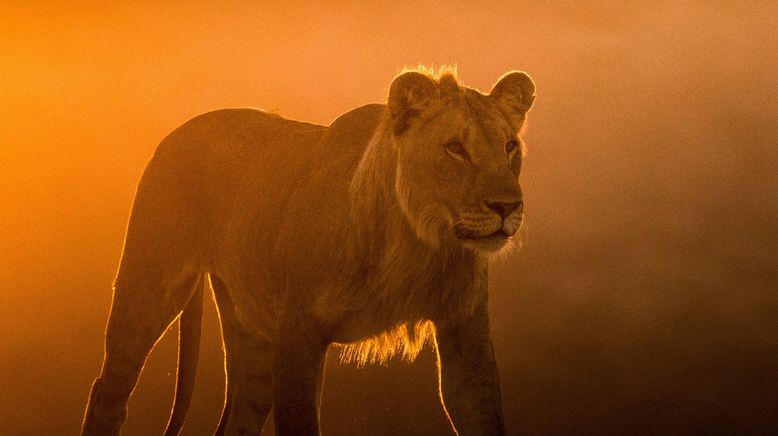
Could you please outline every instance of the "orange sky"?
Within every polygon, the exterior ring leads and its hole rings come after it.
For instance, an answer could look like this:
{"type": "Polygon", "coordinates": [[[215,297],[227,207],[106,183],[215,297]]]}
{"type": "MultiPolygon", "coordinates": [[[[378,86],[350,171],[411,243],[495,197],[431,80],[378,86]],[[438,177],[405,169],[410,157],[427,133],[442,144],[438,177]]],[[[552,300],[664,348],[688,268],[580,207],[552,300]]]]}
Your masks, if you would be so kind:
{"type": "MultiPolygon", "coordinates": [[[[325,124],[352,107],[383,100],[391,78],[406,64],[457,64],[463,83],[486,91],[508,69],[526,69],[537,82],[539,96],[526,135],[530,153],[522,177],[528,216],[524,251],[493,269],[493,321],[509,425],[516,430],[551,432],[570,430],[569,421],[601,432],[655,420],[654,429],[699,429],[694,423],[713,422],[733,430],[778,424],[761,408],[775,404],[778,337],[762,330],[775,315],[778,136],[775,125],[778,104],[776,10],[769,1],[732,4],[656,2],[631,7],[617,1],[515,4],[511,2],[414,2],[370,3],[346,1],[275,5],[250,2],[108,5],[103,3],[0,5],[0,393],[0,428],[15,434],[75,433],[91,380],[98,372],[113,279],[135,185],[155,146],[171,130],[196,114],[222,107],[249,106],[265,108],[291,118],[325,124]]],[[[427,434],[445,430],[445,419],[435,397],[431,357],[425,354],[418,365],[362,370],[332,366],[325,395],[324,428],[332,434],[427,434]]],[[[173,342],[168,339],[153,356],[131,408],[128,432],[161,431],[172,389],[173,342]]],[[[191,434],[208,434],[220,401],[218,341],[212,312],[206,322],[204,359],[192,413],[200,419],[185,430],[191,434]]]]}

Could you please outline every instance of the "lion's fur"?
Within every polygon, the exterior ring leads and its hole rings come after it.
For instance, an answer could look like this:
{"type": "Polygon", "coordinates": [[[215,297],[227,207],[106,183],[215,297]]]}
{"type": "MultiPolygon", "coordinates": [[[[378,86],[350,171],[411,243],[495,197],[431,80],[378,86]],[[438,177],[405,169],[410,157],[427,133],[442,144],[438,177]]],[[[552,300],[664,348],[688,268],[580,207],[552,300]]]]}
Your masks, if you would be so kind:
{"type": "MultiPolygon", "coordinates": [[[[487,96],[460,84],[453,68],[404,70],[391,84],[387,105],[367,105],[344,114],[327,127],[297,122],[253,109],[220,110],[196,117],[177,129],[161,143],[145,172],[137,192],[115,288],[113,307],[108,327],[103,375],[94,384],[83,432],[118,428],[124,418],[104,390],[135,383],[145,354],[166,327],[184,309],[193,291],[186,286],[198,277],[210,274],[225,334],[229,399],[244,371],[267,371],[271,368],[228,367],[231,361],[266,361],[280,349],[304,348],[303,335],[283,330],[285,325],[307,325],[324,341],[345,344],[341,359],[361,364],[386,361],[396,353],[411,361],[439,330],[470,319],[485,305],[488,256],[507,244],[500,231],[515,233],[523,216],[517,179],[524,148],[517,135],[534,98],[534,84],[524,73],[507,73],[487,96]],[[489,201],[512,209],[504,220],[490,210],[489,201]],[[447,141],[459,142],[466,151],[450,151],[447,141]],[[508,153],[506,142],[518,143],[518,155],[508,153]]],[[[222,426],[227,416],[243,425],[252,420],[225,410],[222,426]]],[[[269,399],[262,396],[252,410],[269,410],[269,399]]]]}
{"type": "Polygon", "coordinates": [[[346,344],[343,348],[341,354],[341,361],[345,363],[352,362],[360,366],[367,364],[384,363],[393,357],[397,355],[408,361],[413,361],[426,344],[434,338],[434,326],[431,321],[418,321],[414,324],[406,323],[392,329],[356,343],[346,344]]]}
{"type": "MultiPolygon", "coordinates": [[[[357,291],[347,311],[362,310],[371,303],[359,300],[368,298],[381,303],[383,311],[390,313],[392,318],[413,321],[400,323],[392,328],[357,342],[346,344],[341,351],[341,361],[362,364],[371,363],[384,363],[397,354],[411,362],[434,335],[434,324],[426,320],[416,320],[421,313],[432,314],[440,302],[440,295],[423,296],[409,293],[400,298],[403,289],[413,289],[412,283],[419,279],[408,272],[441,270],[434,263],[440,259],[440,253],[419,249],[417,238],[437,248],[439,244],[437,230],[446,224],[439,214],[424,208],[432,206],[408,201],[415,186],[399,184],[396,172],[397,150],[392,140],[393,120],[389,111],[385,110],[350,182],[350,216],[355,234],[354,246],[348,247],[358,256],[375,256],[370,263],[378,265],[378,295],[372,295],[357,291]],[[422,218],[414,222],[405,219],[412,209],[422,218]],[[376,232],[375,223],[384,223],[384,228],[376,232]]],[[[453,90],[459,90],[455,68],[444,66],[436,69],[420,66],[414,69],[406,68],[401,74],[411,71],[418,72],[453,90]]],[[[462,300],[450,306],[461,305],[464,311],[470,311],[477,300],[471,295],[450,296],[462,300]]],[[[424,114],[425,119],[433,118],[444,106],[424,114]]],[[[449,256],[461,256],[466,254],[453,249],[449,256]]],[[[437,294],[439,289],[421,290],[437,294]]],[[[364,265],[364,257],[358,262],[364,265]]],[[[452,260],[444,257],[445,262],[452,260]]],[[[406,99],[413,96],[402,96],[406,99]]]]}

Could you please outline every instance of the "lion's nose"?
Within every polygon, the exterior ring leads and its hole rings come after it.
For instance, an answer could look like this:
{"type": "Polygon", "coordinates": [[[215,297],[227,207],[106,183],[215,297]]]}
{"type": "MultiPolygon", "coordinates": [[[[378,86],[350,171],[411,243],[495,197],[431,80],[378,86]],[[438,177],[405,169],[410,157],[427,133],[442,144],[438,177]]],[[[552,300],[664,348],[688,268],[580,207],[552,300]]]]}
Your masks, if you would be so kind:
{"type": "Polygon", "coordinates": [[[503,219],[507,217],[510,213],[519,208],[523,206],[523,201],[512,202],[508,202],[494,201],[496,202],[485,201],[485,205],[490,209],[498,214],[503,219]]]}

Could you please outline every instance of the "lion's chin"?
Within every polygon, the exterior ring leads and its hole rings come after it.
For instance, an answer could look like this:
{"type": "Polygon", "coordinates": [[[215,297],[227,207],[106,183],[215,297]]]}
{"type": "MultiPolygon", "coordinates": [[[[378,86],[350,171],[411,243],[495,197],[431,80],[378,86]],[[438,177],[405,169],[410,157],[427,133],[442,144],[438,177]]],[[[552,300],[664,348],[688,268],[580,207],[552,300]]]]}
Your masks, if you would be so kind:
{"type": "Polygon", "coordinates": [[[486,236],[476,237],[460,238],[464,246],[475,251],[486,253],[488,254],[497,252],[505,248],[509,241],[510,236],[501,230],[495,232],[486,236]]]}

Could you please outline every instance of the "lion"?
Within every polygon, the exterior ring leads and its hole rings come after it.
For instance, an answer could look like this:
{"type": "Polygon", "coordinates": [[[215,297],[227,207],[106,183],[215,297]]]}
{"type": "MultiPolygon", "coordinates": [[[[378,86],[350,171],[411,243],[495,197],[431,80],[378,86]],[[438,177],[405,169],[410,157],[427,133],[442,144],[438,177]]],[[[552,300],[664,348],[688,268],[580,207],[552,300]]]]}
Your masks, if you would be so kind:
{"type": "Polygon", "coordinates": [[[103,366],[92,386],[82,428],[82,435],[118,434],[126,416],[127,404],[149,352],[168,327],[180,316],[179,359],[175,400],[166,434],[178,434],[191,398],[197,361],[204,288],[210,281],[222,329],[227,384],[224,407],[216,434],[259,434],[272,407],[278,435],[317,435],[325,356],[331,344],[344,344],[343,359],[360,363],[381,362],[398,353],[411,361],[427,342],[437,350],[440,397],[453,428],[460,434],[499,435],[505,432],[498,374],[489,329],[487,281],[489,258],[509,248],[523,221],[523,196],[518,179],[525,149],[519,134],[535,98],[535,83],[525,72],[513,71],[501,76],[488,95],[460,84],[453,69],[403,71],[391,83],[386,104],[369,104],[343,114],[328,127],[290,120],[258,109],[224,109],[197,116],[172,132],[158,146],[141,179],[132,208],[107,325],[103,366]]]}

